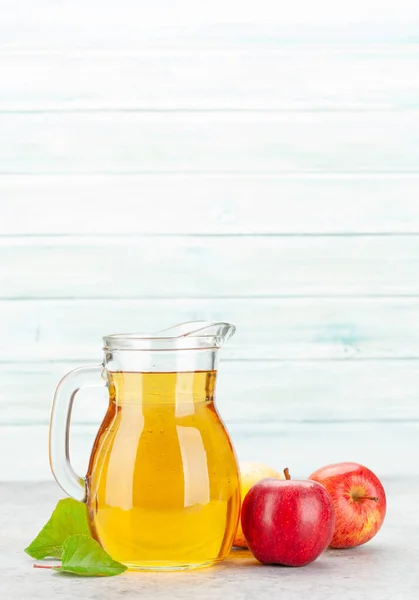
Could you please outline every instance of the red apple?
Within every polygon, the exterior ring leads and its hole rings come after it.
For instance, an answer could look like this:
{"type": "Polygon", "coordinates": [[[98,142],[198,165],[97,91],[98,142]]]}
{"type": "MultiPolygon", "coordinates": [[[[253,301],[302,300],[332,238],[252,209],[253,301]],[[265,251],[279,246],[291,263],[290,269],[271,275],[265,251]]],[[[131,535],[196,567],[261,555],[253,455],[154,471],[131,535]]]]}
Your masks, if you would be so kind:
{"type": "Polygon", "coordinates": [[[364,544],[374,537],[382,525],[386,512],[386,497],[384,489],[381,483],[374,473],[366,467],[356,463],[345,462],[326,466],[313,473],[309,479],[321,483],[328,491],[333,501],[336,517],[336,527],[330,545],[334,548],[348,548],[364,544]]]}
{"type": "Polygon", "coordinates": [[[279,564],[297,567],[311,563],[322,553],[329,544],[333,534],[335,523],[333,504],[329,494],[324,487],[313,481],[290,481],[288,469],[284,469],[286,480],[267,478],[255,484],[246,495],[242,507],[242,527],[249,548],[258,561],[268,564],[279,564]]]}

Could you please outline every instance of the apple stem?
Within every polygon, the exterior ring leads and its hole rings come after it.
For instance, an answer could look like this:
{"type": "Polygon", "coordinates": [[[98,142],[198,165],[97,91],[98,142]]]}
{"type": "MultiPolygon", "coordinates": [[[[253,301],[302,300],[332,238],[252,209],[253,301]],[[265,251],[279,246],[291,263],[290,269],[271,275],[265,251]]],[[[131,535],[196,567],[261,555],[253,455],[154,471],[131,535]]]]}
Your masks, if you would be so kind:
{"type": "Polygon", "coordinates": [[[358,500],[371,500],[378,503],[379,499],[378,497],[364,496],[360,496],[359,495],[358,500]]]}
{"type": "Polygon", "coordinates": [[[283,472],[286,480],[291,480],[291,477],[289,472],[289,468],[285,468],[283,472]]]}

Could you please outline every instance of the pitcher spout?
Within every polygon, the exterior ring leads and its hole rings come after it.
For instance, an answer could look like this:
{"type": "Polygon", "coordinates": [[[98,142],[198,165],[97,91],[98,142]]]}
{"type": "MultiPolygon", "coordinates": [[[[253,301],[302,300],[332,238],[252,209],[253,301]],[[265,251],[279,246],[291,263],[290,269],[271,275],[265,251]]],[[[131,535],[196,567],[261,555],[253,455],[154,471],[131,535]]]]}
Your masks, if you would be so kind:
{"type": "Polygon", "coordinates": [[[172,327],[159,331],[159,335],[172,338],[206,338],[210,345],[219,348],[229,339],[233,336],[236,330],[235,325],[225,322],[195,321],[188,321],[172,327]]]}

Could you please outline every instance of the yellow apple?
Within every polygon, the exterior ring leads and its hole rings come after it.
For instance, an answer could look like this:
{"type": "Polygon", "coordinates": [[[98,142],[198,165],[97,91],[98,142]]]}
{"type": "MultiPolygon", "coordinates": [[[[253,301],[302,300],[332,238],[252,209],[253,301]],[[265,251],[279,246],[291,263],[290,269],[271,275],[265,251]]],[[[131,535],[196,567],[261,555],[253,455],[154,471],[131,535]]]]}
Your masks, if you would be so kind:
{"type": "MultiPolygon", "coordinates": [[[[241,478],[241,501],[243,502],[246,495],[252,486],[262,479],[269,478],[284,479],[284,475],[262,463],[254,462],[241,462],[239,466],[241,478]]],[[[233,544],[235,546],[247,548],[247,544],[243,533],[240,520],[233,544]]]]}

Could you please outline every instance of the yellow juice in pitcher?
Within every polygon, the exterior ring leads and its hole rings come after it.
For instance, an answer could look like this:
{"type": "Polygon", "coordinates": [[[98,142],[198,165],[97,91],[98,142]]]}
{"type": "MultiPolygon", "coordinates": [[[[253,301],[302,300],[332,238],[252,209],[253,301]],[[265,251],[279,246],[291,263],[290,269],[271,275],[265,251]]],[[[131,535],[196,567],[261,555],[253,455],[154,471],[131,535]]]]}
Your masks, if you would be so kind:
{"type": "Polygon", "coordinates": [[[87,475],[87,505],[92,534],[115,560],[135,568],[177,568],[208,565],[223,559],[230,550],[240,514],[240,490],[238,469],[230,441],[214,405],[215,371],[190,372],[109,372],[109,408],[96,438],[87,475]]]}

